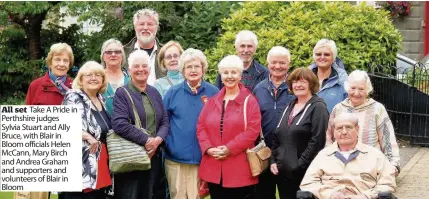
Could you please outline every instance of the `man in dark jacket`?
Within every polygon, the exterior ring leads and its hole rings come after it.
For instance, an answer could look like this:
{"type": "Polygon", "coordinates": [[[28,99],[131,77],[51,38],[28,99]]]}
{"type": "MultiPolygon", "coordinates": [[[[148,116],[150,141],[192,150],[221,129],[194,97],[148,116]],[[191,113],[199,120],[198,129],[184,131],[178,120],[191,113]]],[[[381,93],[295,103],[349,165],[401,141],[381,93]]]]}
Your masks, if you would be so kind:
{"type": "Polygon", "coordinates": [[[138,49],[145,50],[150,57],[149,64],[151,67],[151,71],[147,81],[148,85],[153,85],[156,79],[161,78],[167,74],[161,70],[158,65],[157,59],[158,51],[161,47],[160,43],[156,37],[159,26],[159,16],[157,12],[153,10],[149,9],[141,9],[135,13],[133,19],[133,23],[136,35],[129,43],[124,46],[124,50],[127,58],[131,52],[138,49]]]}
{"type": "MultiPolygon", "coordinates": [[[[260,82],[265,79],[269,77],[269,72],[266,67],[262,65],[255,60],[254,59],[254,55],[256,51],[258,43],[257,37],[252,31],[244,30],[239,32],[236,36],[235,45],[236,52],[243,62],[244,66],[244,70],[243,70],[241,82],[252,92],[256,85],[260,82]]],[[[221,81],[221,77],[219,73],[215,82],[215,86],[222,90],[223,84],[221,81]]]]}
{"type": "MultiPolygon", "coordinates": [[[[286,48],[279,46],[275,46],[268,52],[267,59],[269,73],[269,77],[257,84],[253,91],[253,93],[258,100],[262,116],[261,125],[262,123],[262,130],[267,146],[271,148],[273,135],[282,114],[286,106],[295,96],[289,92],[286,82],[287,75],[290,63],[290,53],[286,48]]],[[[259,182],[256,187],[256,199],[276,199],[276,178],[268,169],[259,176],[259,182]]]]}

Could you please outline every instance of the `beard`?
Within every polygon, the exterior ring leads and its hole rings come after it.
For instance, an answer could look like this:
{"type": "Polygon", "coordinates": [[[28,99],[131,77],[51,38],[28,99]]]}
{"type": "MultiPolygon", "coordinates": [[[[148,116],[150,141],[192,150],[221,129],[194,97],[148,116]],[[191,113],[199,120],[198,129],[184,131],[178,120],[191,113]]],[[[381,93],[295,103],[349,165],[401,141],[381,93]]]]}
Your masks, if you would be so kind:
{"type": "Polygon", "coordinates": [[[147,44],[151,42],[155,39],[155,35],[153,33],[149,32],[147,32],[151,35],[147,36],[144,36],[140,34],[142,33],[135,34],[137,35],[137,39],[143,43],[143,44],[147,44]]]}

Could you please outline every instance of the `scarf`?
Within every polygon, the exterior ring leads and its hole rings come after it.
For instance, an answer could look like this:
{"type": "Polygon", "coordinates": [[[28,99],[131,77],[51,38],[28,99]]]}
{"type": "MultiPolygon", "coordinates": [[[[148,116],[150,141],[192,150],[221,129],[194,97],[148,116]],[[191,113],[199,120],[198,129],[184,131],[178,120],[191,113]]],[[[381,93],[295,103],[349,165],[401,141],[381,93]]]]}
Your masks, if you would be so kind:
{"type": "Polygon", "coordinates": [[[196,95],[198,94],[198,88],[200,88],[201,84],[202,81],[201,81],[194,87],[193,87],[189,84],[190,83],[186,81],[187,84],[190,88],[193,94],[196,95]]]}
{"type": "Polygon", "coordinates": [[[49,76],[53,84],[58,88],[62,95],[65,95],[66,93],[70,88],[65,85],[65,83],[67,79],[67,75],[63,76],[57,77],[50,71],[49,72],[49,76]]]}

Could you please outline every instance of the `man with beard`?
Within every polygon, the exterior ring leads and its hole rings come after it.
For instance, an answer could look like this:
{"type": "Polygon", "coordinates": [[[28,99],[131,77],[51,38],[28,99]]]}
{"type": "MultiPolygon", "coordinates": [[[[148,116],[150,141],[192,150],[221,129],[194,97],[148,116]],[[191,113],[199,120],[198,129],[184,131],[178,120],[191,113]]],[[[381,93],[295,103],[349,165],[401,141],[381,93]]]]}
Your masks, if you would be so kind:
{"type": "Polygon", "coordinates": [[[167,74],[158,67],[157,58],[158,50],[161,46],[156,36],[159,26],[159,16],[157,12],[151,9],[145,9],[140,10],[135,13],[133,19],[133,23],[136,35],[129,43],[124,46],[124,50],[127,58],[132,51],[139,49],[144,50],[148,53],[150,57],[149,64],[151,66],[151,70],[147,82],[149,85],[153,85],[156,79],[161,78],[167,74]]]}
{"type": "MultiPolygon", "coordinates": [[[[241,82],[252,92],[255,86],[260,82],[265,79],[269,77],[269,72],[267,68],[259,63],[255,60],[253,58],[257,48],[258,42],[257,37],[252,31],[244,30],[239,32],[236,36],[235,45],[236,52],[237,54],[243,62],[244,66],[244,70],[243,70],[241,82]]],[[[224,85],[222,83],[220,74],[218,74],[215,84],[219,89],[222,89],[224,85]]]]}

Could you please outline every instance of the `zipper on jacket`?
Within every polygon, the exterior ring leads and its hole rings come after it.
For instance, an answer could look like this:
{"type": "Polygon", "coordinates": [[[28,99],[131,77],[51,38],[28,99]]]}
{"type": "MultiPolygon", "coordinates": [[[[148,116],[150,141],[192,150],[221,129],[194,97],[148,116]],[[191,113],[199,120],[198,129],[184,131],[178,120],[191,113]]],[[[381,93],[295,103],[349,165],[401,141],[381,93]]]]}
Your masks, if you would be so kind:
{"type": "Polygon", "coordinates": [[[277,95],[279,91],[273,93],[273,90],[275,89],[271,89],[269,86],[268,89],[269,90],[271,95],[274,99],[274,110],[276,110],[277,106],[277,96],[279,95],[277,95]]]}

